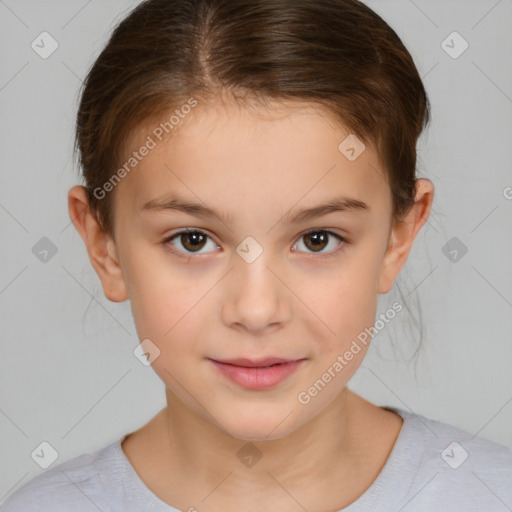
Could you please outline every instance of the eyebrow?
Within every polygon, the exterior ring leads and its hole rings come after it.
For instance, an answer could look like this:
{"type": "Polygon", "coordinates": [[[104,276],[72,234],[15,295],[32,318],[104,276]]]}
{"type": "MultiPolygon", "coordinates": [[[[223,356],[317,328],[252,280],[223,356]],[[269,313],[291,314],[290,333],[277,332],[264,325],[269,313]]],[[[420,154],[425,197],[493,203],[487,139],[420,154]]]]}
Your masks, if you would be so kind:
{"type": "MultiPolygon", "coordinates": [[[[174,211],[186,213],[195,216],[205,218],[216,218],[225,224],[230,222],[231,216],[223,212],[218,212],[200,203],[196,203],[180,197],[174,196],[161,199],[154,199],[147,202],[142,206],[142,211],[174,211]]],[[[332,199],[325,203],[312,207],[303,209],[292,215],[289,213],[283,216],[283,221],[294,224],[336,212],[369,212],[370,208],[367,204],[357,199],[342,197],[332,199]]]]}

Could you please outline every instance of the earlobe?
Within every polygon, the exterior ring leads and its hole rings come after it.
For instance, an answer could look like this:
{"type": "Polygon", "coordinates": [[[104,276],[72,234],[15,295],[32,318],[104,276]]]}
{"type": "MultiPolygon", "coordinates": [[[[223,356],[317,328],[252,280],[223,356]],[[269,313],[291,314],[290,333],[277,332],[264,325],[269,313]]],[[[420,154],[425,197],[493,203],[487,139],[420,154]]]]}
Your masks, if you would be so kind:
{"type": "Polygon", "coordinates": [[[78,185],[71,188],[68,194],[68,207],[71,220],[84,241],[91,263],[99,277],[106,297],[113,302],[123,302],[128,298],[124,279],[118,257],[115,243],[111,236],[103,230],[88,203],[84,187],[78,185]]]}
{"type": "Polygon", "coordinates": [[[406,261],[411,249],[416,236],[429,217],[430,212],[433,200],[434,188],[430,180],[424,179],[419,179],[416,183],[416,195],[414,204],[404,218],[399,222],[395,222],[391,232],[390,241],[383,260],[381,273],[379,277],[378,290],[378,294],[383,294],[388,293],[391,289],[395,280],[406,261]]]}

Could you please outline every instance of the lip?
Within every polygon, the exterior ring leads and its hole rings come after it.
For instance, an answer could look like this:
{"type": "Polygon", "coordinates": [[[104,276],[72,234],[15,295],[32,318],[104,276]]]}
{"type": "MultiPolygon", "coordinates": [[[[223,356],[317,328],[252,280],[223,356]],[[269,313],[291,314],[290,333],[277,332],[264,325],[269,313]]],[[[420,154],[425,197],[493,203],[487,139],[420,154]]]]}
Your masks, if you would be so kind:
{"type": "Polygon", "coordinates": [[[261,390],[271,388],[282,382],[298,369],[301,364],[305,359],[297,359],[299,360],[276,358],[267,358],[259,360],[242,359],[218,360],[209,359],[222,375],[243,388],[254,390],[261,390]]]}
{"type": "Polygon", "coordinates": [[[287,363],[297,361],[292,359],[287,359],[272,357],[262,359],[258,360],[254,360],[242,358],[235,359],[221,360],[213,360],[223,364],[227,364],[249,368],[263,367],[267,367],[276,364],[287,363]]]}

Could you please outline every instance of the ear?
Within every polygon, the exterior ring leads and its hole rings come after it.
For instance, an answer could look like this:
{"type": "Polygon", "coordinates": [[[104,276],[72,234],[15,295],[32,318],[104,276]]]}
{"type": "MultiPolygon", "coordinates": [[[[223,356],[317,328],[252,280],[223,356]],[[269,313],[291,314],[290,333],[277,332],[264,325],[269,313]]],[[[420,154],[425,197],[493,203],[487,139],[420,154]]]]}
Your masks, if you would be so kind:
{"type": "Polygon", "coordinates": [[[406,261],[413,244],[414,239],[421,228],[428,219],[433,201],[434,189],[432,182],[426,179],[420,179],[416,181],[416,189],[415,202],[404,218],[400,221],[395,223],[392,229],[388,246],[384,259],[379,280],[378,293],[383,294],[388,293],[391,289],[395,280],[406,261]]]}
{"type": "Polygon", "coordinates": [[[78,185],[71,188],[68,194],[68,207],[71,220],[84,241],[92,264],[101,281],[105,296],[113,302],[122,302],[128,299],[125,283],[119,263],[115,242],[110,235],[103,231],[88,203],[85,188],[78,185]]]}

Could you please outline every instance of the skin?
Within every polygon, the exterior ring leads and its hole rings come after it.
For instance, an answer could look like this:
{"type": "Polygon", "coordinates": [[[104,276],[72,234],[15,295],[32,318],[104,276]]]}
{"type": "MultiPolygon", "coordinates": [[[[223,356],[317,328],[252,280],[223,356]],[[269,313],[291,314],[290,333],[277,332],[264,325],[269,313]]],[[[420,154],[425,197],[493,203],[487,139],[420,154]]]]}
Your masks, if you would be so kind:
{"type": "MultiPolygon", "coordinates": [[[[115,302],[130,300],[139,339],[150,339],[161,352],[151,365],[166,385],[167,406],[147,424],[124,439],[121,447],[143,482],[160,499],[182,511],[194,507],[199,511],[271,510],[320,512],[342,509],[357,499],[373,482],[385,464],[403,424],[399,415],[371,404],[345,387],[365,356],[367,345],[306,405],[298,402],[298,393],[309,389],[364,330],[375,324],[378,295],[388,293],[405,262],[417,234],[429,216],[433,198],[433,184],[424,178],[417,182],[415,204],[401,222],[393,224],[391,194],[379,156],[370,144],[355,161],[349,161],[337,148],[349,132],[310,104],[298,103],[277,104],[273,110],[244,109],[230,102],[219,102],[214,106],[200,105],[114,189],[114,238],[101,229],[80,185],[69,190],[69,215],[84,241],[107,298],[115,302]],[[208,359],[261,358],[271,356],[305,360],[295,373],[273,388],[261,391],[243,389],[221,375],[208,359]],[[175,193],[229,215],[225,222],[172,211],[141,211],[145,202],[175,193]],[[340,195],[366,202],[369,211],[336,212],[292,225],[283,217],[340,195]],[[209,235],[197,253],[179,236],[171,243],[163,240],[187,227],[199,229],[209,235]],[[235,250],[250,235],[264,249],[261,255],[249,264],[235,250]],[[310,229],[328,229],[345,238],[345,243],[330,235],[316,252],[303,233],[310,229]],[[251,469],[240,462],[236,454],[248,441],[263,454],[251,469]]],[[[133,148],[139,147],[151,131],[142,129],[134,135],[133,148]]]]}

